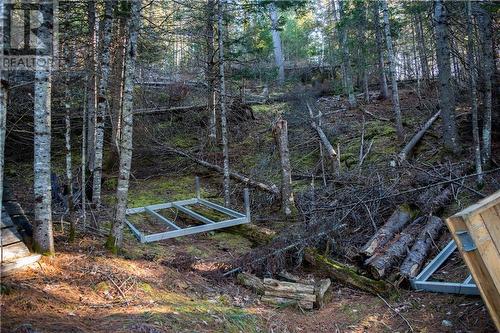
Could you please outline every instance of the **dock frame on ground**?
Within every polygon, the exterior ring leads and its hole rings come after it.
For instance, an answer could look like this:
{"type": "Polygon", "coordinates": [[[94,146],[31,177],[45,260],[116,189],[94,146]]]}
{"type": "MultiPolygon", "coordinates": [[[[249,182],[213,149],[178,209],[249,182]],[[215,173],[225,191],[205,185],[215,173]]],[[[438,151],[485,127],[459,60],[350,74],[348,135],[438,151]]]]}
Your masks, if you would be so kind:
{"type": "Polygon", "coordinates": [[[158,204],[135,208],[131,208],[126,211],[127,216],[142,213],[146,213],[150,215],[160,222],[166,224],[171,230],[163,232],[146,235],[140,231],[127,219],[124,220],[133,233],[141,243],[147,243],[167,239],[210,231],[248,223],[250,222],[250,210],[249,193],[248,189],[244,188],[244,195],[245,213],[241,213],[223,206],[201,198],[199,180],[197,176],[195,180],[196,192],[196,198],[158,204]],[[195,220],[201,222],[201,225],[191,226],[184,228],[178,226],[175,222],[160,214],[157,211],[169,208],[174,208],[186,214],[195,220]],[[229,219],[216,222],[188,208],[188,206],[196,204],[200,205],[206,208],[215,210],[228,216],[229,219]]]}

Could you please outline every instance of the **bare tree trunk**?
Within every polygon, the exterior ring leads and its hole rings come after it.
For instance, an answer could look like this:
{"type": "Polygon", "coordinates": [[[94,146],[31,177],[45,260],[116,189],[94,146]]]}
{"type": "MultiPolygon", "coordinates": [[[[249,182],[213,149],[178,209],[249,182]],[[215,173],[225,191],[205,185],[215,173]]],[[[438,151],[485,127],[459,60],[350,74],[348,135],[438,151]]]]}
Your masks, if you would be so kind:
{"type": "Polygon", "coordinates": [[[72,54],[69,51],[69,44],[65,44],[65,61],[66,77],[64,98],[65,114],[65,139],[66,179],[67,203],[70,222],[70,232],[69,239],[72,241],[75,235],[75,223],[73,213],[74,209],[73,202],[73,182],[72,165],[71,142],[71,105],[70,82],[69,78],[70,76],[70,66],[72,54]]]}
{"type": "MultiPolygon", "coordinates": [[[[3,189],[4,185],[3,181],[4,177],[4,167],[5,161],[4,150],[6,135],[7,102],[8,86],[8,81],[7,74],[4,70],[0,70],[0,215],[2,210],[3,189]]],[[[4,12],[5,6],[1,5],[0,8],[0,20],[4,21],[5,10],[4,12]]],[[[3,38],[0,38],[0,50],[4,50],[4,42],[3,38]]],[[[1,221],[1,215],[0,217],[0,223],[1,221]]]]}
{"type": "Polygon", "coordinates": [[[482,53],[482,58],[484,82],[484,109],[483,122],[482,137],[483,141],[482,158],[485,165],[489,165],[491,158],[491,138],[492,116],[492,80],[495,67],[494,63],[493,54],[492,27],[492,22],[490,13],[479,6],[476,5],[482,53]]]}
{"type": "Polygon", "coordinates": [[[133,97],[134,79],[137,51],[138,34],[140,27],[140,16],[141,2],[132,0],[130,17],[129,34],[125,63],[124,84],[124,97],[122,115],[122,133],[120,143],[120,160],[119,175],[116,195],[117,199],[116,210],[110,237],[107,243],[108,248],[116,253],[120,249],[123,239],[123,230],[127,206],[129,183],[133,146],[133,97]]]}
{"type": "Polygon", "coordinates": [[[423,27],[421,14],[419,12],[417,15],[416,13],[417,30],[417,34],[419,53],[420,62],[422,74],[423,79],[427,81],[430,79],[430,72],[428,63],[427,58],[427,52],[425,43],[423,27]]]}
{"type": "Polygon", "coordinates": [[[281,189],[282,207],[283,213],[287,216],[292,215],[292,210],[294,206],[294,198],[292,188],[291,168],[289,154],[288,144],[288,140],[287,121],[280,118],[275,122],[273,129],[274,134],[277,145],[278,146],[281,163],[282,175],[282,184],[281,189]]]}
{"type": "MultiPolygon", "coordinates": [[[[87,94],[88,92],[86,88],[83,103],[82,127],[81,158],[81,208],[83,227],[84,231],[86,228],[86,179],[86,175],[87,163],[86,159],[87,155],[87,123],[88,103],[87,94]]],[[[85,77],[85,87],[88,87],[89,75],[88,77],[88,73],[85,77]]]]}
{"type": "Polygon", "coordinates": [[[119,16],[119,23],[116,29],[115,47],[114,58],[112,61],[112,69],[111,80],[116,83],[111,85],[110,90],[110,96],[111,100],[110,111],[112,127],[112,141],[115,146],[115,153],[119,154],[119,144],[121,128],[121,114],[123,99],[123,81],[125,56],[127,39],[126,35],[127,33],[126,20],[123,16],[119,16]]]}
{"type": "Polygon", "coordinates": [[[95,154],[93,180],[92,203],[99,207],[101,203],[102,160],[103,161],[104,136],[105,118],[109,107],[107,96],[108,83],[110,71],[110,49],[112,33],[113,15],[113,10],[114,0],[105,0],[105,11],[103,25],[101,57],[101,78],[99,84],[98,105],[95,126],[95,154]]]}
{"type": "Polygon", "coordinates": [[[277,9],[274,3],[272,1],[269,5],[269,8],[272,26],[271,29],[273,45],[273,48],[276,66],[278,67],[278,84],[283,85],[285,78],[284,63],[284,59],[282,49],[282,44],[279,30],[278,29],[278,16],[277,9]]]}
{"type": "Polygon", "coordinates": [[[480,186],[483,182],[482,167],[480,143],[478,119],[477,89],[475,67],[476,69],[474,58],[473,31],[473,19],[472,15],[471,0],[467,1],[467,65],[469,69],[469,77],[471,100],[472,124],[474,154],[477,177],[477,182],[480,186]]]}
{"type": "MultiPolygon", "coordinates": [[[[51,195],[51,73],[49,68],[43,68],[37,67],[35,72],[34,95],[34,200],[35,204],[34,209],[34,250],[40,253],[54,253],[54,248],[52,224],[51,195]]],[[[42,40],[49,40],[52,36],[47,26],[41,26],[38,31],[38,37],[42,40]]]]}
{"type": "MultiPolygon", "coordinates": [[[[350,53],[348,43],[347,29],[343,26],[341,26],[339,31],[340,35],[340,42],[342,50],[342,56],[344,71],[344,76],[346,88],[348,96],[349,103],[351,107],[356,107],[356,98],[354,92],[352,80],[352,76],[350,60],[350,53]]],[[[344,12],[344,0],[339,0],[339,19],[343,18],[344,12]]]]}
{"type": "Polygon", "coordinates": [[[397,76],[395,62],[391,32],[390,31],[389,12],[387,2],[387,0],[381,0],[382,5],[384,21],[384,27],[387,47],[388,55],[389,68],[391,77],[391,90],[392,96],[393,110],[395,117],[395,125],[398,138],[401,141],[403,138],[403,129],[401,113],[397,80],[397,76]]]}
{"type": "Polygon", "coordinates": [[[215,142],[217,138],[216,112],[215,103],[215,84],[216,80],[215,73],[215,63],[214,58],[215,54],[214,43],[214,16],[215,0],[207,0],[207,8],[206,13],[207,17],[206,38],[207,47],[206,72],[206,76],[208,88],[207,97],[207,105],[209,117],[209,141],[215,142]]]}
{"type": "Polygon", "coordinates": [[[419,99],[421,99],[421,85],[420,72],[418,67],[417,52],[416,32],[415,30],[416,22],[413,22],[412,33],[412,48],[413,58],[414,74],[417,81],[417,94],[419,99]]]}
{"type": "Polygon", "coordinates": [[[96,4],[95,0],[88,0],[88,17],[89,39],[88,68],[88,75],[89,79],[87,83],[87,103],[88,107],[87,118],[87,144],[86,159],[88,164],[87,167],[92,174],[94,168],[95,150],[95,146],[94,142],[95,138],[95,121],[97,105],[97,67],[97,29],[98,25],[96,13],[96,4]]]}
{"type": "Polygon", "coordinates": [[[382,40],[382,34],[380,26],[379,13],[379,1],[373,1],[372,4],[373,17],[374,21],[376,42],[379,77],[379,82],[380,96],[384,99],[388,98],[388,90],[384,62],[382,40]]]}
{"type": "Polygon", "coordinates": [[[227,127],[226,104],[225,74],[224,49],[223,40],[224,36],[223,25],[223,13],[225,1],[223,0],[219,0],[218,7],[218,35],[219,57],[219,74],[220,76],[219,81],[220,89],[219,87],[220,94],[219,99],[221,123],[221,131],[223,151],[223,156],[224,160],[223,164],[224,180],[223,178],[224,198],[225,204],[228,208],[230,205],[230,185],[229,162],[229,155],[228,132],[227,127]]]}
{"type": "Polygon", "coordinates": [[[364,2],[360,2],[358,6],[361,6],[361,22],[358,29],[358,33],[359,39],[361,43],[360,51],[361,57],[360,61],[362,68],[363,89],[364,93],[365,102],[369,103],[370,99],[369,89],[368,74],[367,62],[366,60],[367,56],[367,52],[365,31],[367,30],[366,19],[366,8],[364,2]]]}
{"type": "Polygon", "coordinates": [[[436,52],[439,74],[439,100],[443,122],[443,135],[445,147],[455,154],[459,152],[458,134],[456,129],[455,116],[455,101],[451,79],[450,57],[449,40],[447,17],[448,13],[442,0],[437,0],[433,2],[435,3],[434,14],[436,41],[436,52]]]}

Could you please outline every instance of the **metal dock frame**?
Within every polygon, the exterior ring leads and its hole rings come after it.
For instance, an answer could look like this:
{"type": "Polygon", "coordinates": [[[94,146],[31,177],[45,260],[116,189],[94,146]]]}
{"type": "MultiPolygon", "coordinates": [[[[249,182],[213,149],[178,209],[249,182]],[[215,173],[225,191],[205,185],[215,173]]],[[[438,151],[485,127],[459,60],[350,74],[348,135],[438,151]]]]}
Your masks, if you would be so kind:
{"type": "Polygon", "coordinates": [[[147,213],[166,225],[173,230],[146,235],[140,231],[126,218],[125,221],[134,235],[142,243],[146,243],[188,235],[200,233],[234,226],[249,223],[251,219],[250,212],[250,206],[249,191],[246,187],[244,190],[244,198],[245,212],[244,214],[201,198],[199,180],[197,176],[195,180],[196,188],[196,198],[159,204],[127,209],[126,214],[128,216],[141,213],[147,213]],[[184,213],[194,219],[204,224],[185,228],[178,226],[174,222],[158,213],[158,210],[168,209],[169,208],[174,208],[184,213]],[[198,204],[210,209],[220,212],[230,217],[230,219],[217,222],[213,221],[199,213],[192,210],[186,206],[198,204]]]}
{"type": "Polygon", "coordinates": [[[422,290],[441,293],[450,293],[468,295],[479,295],[479,291],[470,273],[467,278],[461,283],[455,282],[429,281],[429,279],[451,255],[457,248],[455,241],[451,240],[443,250],[422,270],[418,276],[410,281],[412,288],[418,290],[422,290]]]}

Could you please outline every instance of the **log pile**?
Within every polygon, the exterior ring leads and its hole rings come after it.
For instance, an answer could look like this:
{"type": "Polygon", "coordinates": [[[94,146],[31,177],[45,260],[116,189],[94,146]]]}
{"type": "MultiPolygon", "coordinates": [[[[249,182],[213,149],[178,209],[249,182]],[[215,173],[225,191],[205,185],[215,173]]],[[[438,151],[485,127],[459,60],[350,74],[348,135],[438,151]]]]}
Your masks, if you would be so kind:
{"type": "Polygon", "coordinates": [[[295,281],[284,281],[268,278],[260,279],[253,275],[246,273],[239,273],[236,280],[242,285],[248,287],[261,296],[260,300],[265,303],[277,306],[298,305],[301,309],[310,310],[323,307],[325,303],[325,296],[331,284],[331,279],[323,279],[316,281],[302,280],[290,274],[286,274],[286,279],[295,281]]]}
{"type": "Polygon", "coordinates": [[[389,277],[390,273],[395,273],[392,277],[398,276],[404,279],[409,279],[415,277],[418,273],[432,249],[432,245],[439,235],[444,225],[441,219],[435,216],[431,215],[433,209],[426,212],[428,215],[416,217],[417,212],[413,211],[407,206],[399,206],[387,221],[372,237],[362,248],[359,254],[364,261],[364,266],[369,273],[376,279],[383,279],[389,277]]]}

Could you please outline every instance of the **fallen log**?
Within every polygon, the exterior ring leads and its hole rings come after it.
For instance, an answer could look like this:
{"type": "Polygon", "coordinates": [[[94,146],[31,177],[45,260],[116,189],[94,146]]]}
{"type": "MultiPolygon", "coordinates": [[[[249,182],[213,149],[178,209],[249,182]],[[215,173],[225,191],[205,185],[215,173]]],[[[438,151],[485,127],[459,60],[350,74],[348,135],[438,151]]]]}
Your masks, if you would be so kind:
{"type": "Polygon", "coordinates": [[[322,279],[318,281],[315,285],[316,304],[316,308],[321,309],[325,304],[325,295],[327,291],[331,285],[331,281],[328,277],[327,279],[322,279]]]}
{"type": "Polygon", "coordinates": [[[367,260],[366,263],[373,277],[377,279],[381,279],[387,276],[391,269],[394,268],[405,255],[409,247],[411,247],[414,242],[419,229],[421,228],[423,223],[425,223],[426,217],[419,217],[403,230],[393,242],[389,244],[385,250],[379,255],[377,254],[367,260]]]}
{"type": "Polygon", "coordinates": [[[240,235],[249,240],[255,246],[262,246],[266,245],[272,241],[276,234],[276,232],[270,229],[253,224],[243,224],[235,226],[225,229],[224,228],[224,232],[228,232],[228,233],[240,235]]]}
{"type": "Polygon", "coordinates": [[[274,304],[274,302],[282,302],[297,301],[300,306],[308,309],[312,309],[315,302],[316,302],[316,298],[314,285],[305,284],[275,280],[275,279],[266,278],[263,280],[264,290],[264,295],[261,299],[262,301],[274,304]]]}
{"type": "Polygon", "coordinates": [[[306,103],[306,105],[309,111],[311,119],[311,127],[316,130],[317,133],[328,154],[328,155],[332,160],[335,163],[336,160],[335,157],[337,154],[333,147],[324,133],[320,126],[316,124],[315,118],[312,110],[308,103],[306,103]]]}
{"type": "Polygon", "coordinates": [[[408,278],[414,278],[418,273],[430,251],[434,240],[437,239],[441,230],[444,225],[441,219],[435,216],[430,216],[424,229],[420,233],[417,238],[409,253],[403,262],[400,267],[400,274],[408,278]]]}
{"type": "Polygon", "coordinates": [[[264,285],[262,281],[262,280],[255,276],[244,272],[237,274],[237,279],[238,283],[252,290],[256,293],[260,295],[263,295],[264,291],[264,285]]]}
{"type": "Polygon", "coordinates": [[[297,304],[300,308],[308,310],[312,310],[314,305],[314,303],[309,301],[297,300],[279,297],[273,296],[261,296],[261,301],[265,303],[282,307],[285,306],[297,304]]]}
{"type": "MultiPolygon", "coordinates": [[[[263,191],[268,192],[274,195],[279,196],[280,192],[278,188],[275,184],[268,184],[253,180],[245,175],[232,171],[229,172],[230,177],[247,185],[263,191]]],[[[169,152],[174,153],[189,159],[207,168],[215,171],[219,173],[223,173],[223,168],[215,164],[213,164],[201,159],[199,159],[181,150],[175,148],[169,147],[164,148],[169,152]]]]}
{"type": "Polygon", "coordinates": [[[307,262],[314,267],[328,274],[329,277],[351,287],[357,288],[375,295],[379,294],[382,295],[391,295],[395,293],[394,288],[389,284],[383,281],[377,281],[361,275],[357,273],[355,269],[339,262],[321,255],[311,248],[306,248],[304,257],[307,262]]]}
{"type": "Polygon", "coordinates": [[[411,208],[407,205],[401,205],[396,209],[387,221],[371,238],[364,246],[361,251],[364,256],[369,257],[373,256],[376,251],[390,241],[393,238],[395,234],[403,229],[411,220],[414,214],[411,208]]]}
{"type": "Polygon", "coordinates": [[[420,209],[423,213],[431,215],[436,213],[447,206],[451,201],[453,196],[453,192],[451,187],[447,187],[443,190],[441,190],[434,188],[429,189],[420,195],[417,200],[417,204],[420,209]]]}
{"type": "Polygon", "coordinates": [[[416,145],[421,139],[426,132],[440,115],[441,111],[440,110],[434,114],[424,125],[412,138],[398,155],[399,160],[402,161],[406,159],[416,145]]]}

